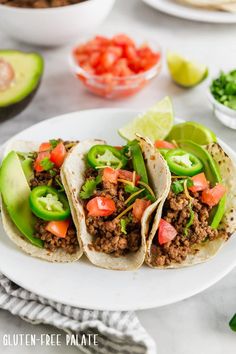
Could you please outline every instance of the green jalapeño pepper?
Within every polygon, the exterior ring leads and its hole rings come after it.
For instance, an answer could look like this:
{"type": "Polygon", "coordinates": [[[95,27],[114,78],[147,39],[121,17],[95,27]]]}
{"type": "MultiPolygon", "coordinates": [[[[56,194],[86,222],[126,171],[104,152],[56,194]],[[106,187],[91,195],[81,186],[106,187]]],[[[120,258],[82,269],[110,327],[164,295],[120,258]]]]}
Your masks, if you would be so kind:
{"type": "Polygon", "coordinates": [[[180,176],[193,176],[199,173],[203,170],[203,165],[201,161],[198,157],[193,154],[181,149],[171,149],[166,155],[166,160],[171,171],[173,173],[180,176]]]}
{"type": "Polygon", "coordinates": [[[70,209],[68,201],[66,195],[49,186],[38,186],[33,189],[30,194],[29,199],[30,208],[35,215],[40,218],[47,221],[66,220],[70,215],[70,209]]]}
{"type": "Polygon", "coordinates": [[[90,166],[94,168],[103,168],[107,166],[114,168],[124,168],[128,161],[121,151],[114,147],[109,145],[94,145],[89,151],[87,155],[87,159],[90,166]]]}

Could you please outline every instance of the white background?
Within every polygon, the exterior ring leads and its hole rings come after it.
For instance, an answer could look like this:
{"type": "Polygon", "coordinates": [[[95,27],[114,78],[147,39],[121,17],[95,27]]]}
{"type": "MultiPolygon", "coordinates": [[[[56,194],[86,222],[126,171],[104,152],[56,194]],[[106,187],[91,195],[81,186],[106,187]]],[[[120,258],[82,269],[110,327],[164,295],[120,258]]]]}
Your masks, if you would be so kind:
{"type": "MultiPolygon", "coordinates": [[[[70,74],[67,63],[67,57],[70,46],[62,48],[52,49],[38,49],[44,56],[46,63],[45,75],[40,89],[35,99],[29,108],[15,119],[0,123],[0,139],[1,143],[14,134],[40,120],[71,111],[90,108],[105,107],[127,107],[143,110],[167,94],[172,96],[176,115],[187,120],[196,120],[209,126],[234,149],[236,148],[236,132],[221,125],[213,116],[207,102],[206,93],[209,80],[192,90],[184,90],[174,85],[169,78],[164,62],[162,73],[159,78],[155,79],[150,85],[136,96],[120,101],[110,101],[93,96],[83,89],[81,85],[70,74]]],[[[236,270],[219,283],[201,294],[177,304],[162,308],[138,312],[139,319],[156,341],[159,354],[232,354],[236,352],[236,333],[230,331],[228,321],[236,311],[236,270]]],[[[99,28],[99,32],[106,34],[121,32],[126,32],[144,39],[153,38],[161,44],[164,52],[169,48],[197,59],[209,65],[210,75],[214,76],[220,69],[235,68],[236,64],[236,25],[218,25],[198,23],[179,19],[162,14],[150,8],[138,0],[117,0],[115,8],[105,23],[99,28]]],[[[9,353],[25,354],[32,353],[33,348],[27,347],[19,348],[3,347],[2,342],[2,335],[6,333],[60,333],[56,329],[43,326],[33,326],[15,317],[4,311],[0,311],[0,345],[1,353],[9,353]]],[[[36,49],[22,44],[16,43],[0,33],[0,49],[6,48],[31,50],[36,49]]],[[[78,353],[78,349],[61,346],[55,348],[37,347],[37,353],[51,354],[58,353],[78,353]]]]}

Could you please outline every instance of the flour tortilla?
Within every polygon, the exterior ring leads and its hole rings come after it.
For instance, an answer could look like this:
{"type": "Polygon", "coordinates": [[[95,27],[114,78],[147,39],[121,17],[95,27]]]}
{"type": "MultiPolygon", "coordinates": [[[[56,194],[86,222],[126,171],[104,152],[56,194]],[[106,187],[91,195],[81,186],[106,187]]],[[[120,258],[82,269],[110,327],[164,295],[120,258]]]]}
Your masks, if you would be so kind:
{"type": "MultiPolygon", "coordinates": [[[[218,166],[222,179],[222,183],[227,189],[225,214],[218,228],[220,230],[225,230],[228,234],[228,236],[232,235],[236,230],[236,167],[234,163],[228,155],[224,151],[218,143],[211,143],[205,147],[213,158],[218,166]]],[[[197,245],[196,248],[199,250],[196,254],[190,255],[181,263],[172,263],[168,266],[153,266],[151,263],[151,248],[153,240],[156,234],[161,216],[165,198],[163,198],[162,202],[159,204],[152,228],[149,235],[147,243],[146,263],[153,268],[165,269],[168,268],[179,268],[193,265],[204,262],[216,255],[225,243],[225,239],[221,238],[211,241],[206,242],[201,246],[197,245]]],[[[168,192],[166,196],[167,198],[168,192]]]]}
{"type": "Polygon", "coordinates": [[[236,0],[176,0],[179,2],[183,4],[201,8],[211,10],[219,10],[231,12],[235,12],[236,10],[236,0]]]}
{"type": "Polygon", "coordinates": [[[83,249],[89,260],[95,265],[99,267],[116,270],[133,270],[137,269],[143,264],[146,251],[146,235],[148,234],[149,228],[148,227],[151,215],[156,209],[169,187],[167,183],[168,179],[166,175],[169,171],[166,167],[166,163],[162,156],[156,150],[152,144],[139,136],[141,146],[148,171],[150,183],[157,198],[156,202],[152,204],[146,209],[141,222],[141,235],[142,239],[140,249],[136,252],[131,252],[124,256],[117,257],[90,249],[89,246],[93,241],[93,236],[87,232],[85,218],[85,214],[82,203],[79,198],[79,193],[84,182],[84,173],[86,169],[86,161],[85,157],[92,146],[99,144],[106,144],[106,142],[102,140],[87,140],[74,147],[69,154],[64,164],[63,168],[64,184],[68,186],[68,195],[74,206],[77,220],[80,220],[80,235],[83,246],[83,249]]]}
{"type": "MultiPolygon", "coordinates": [[[[34,257],[46,260],[52,262],[70,262],[77,261],[82,255],[82,247],[80,243],[80,238],[78,237],[79,246],[79,250],[74,254],[70,254],[66,253],[63,249],[58,249],[52,253],[48,250],[39,248],[31,244],[22,234],[15,225],[11,219],[2,200],[1,202],[1,211],[3,226],[6,233],[11,240],[26,253],[34,257]]],[[[5,157],[11,150],[24,153],[38,151],[39,147],[39,143],[26,141],[11,141],[7,146],[5,150],[4,155],[5,157]]],[[[78,221],[74,217],[73,205],[69,201],[72,215],[73,219],[78,235],[79,225],[78,221]]],[[[67,189],[65,185],[65,191],[67,194],[67,189]]]]}

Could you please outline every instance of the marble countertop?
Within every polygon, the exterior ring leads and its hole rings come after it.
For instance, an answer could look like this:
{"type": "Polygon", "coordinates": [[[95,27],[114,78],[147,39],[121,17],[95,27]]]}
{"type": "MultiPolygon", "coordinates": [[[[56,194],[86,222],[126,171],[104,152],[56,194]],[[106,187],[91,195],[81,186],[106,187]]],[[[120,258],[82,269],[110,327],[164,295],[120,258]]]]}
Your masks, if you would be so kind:
{"type": "MultiPolygon", "coordinates": [[[[161,75],[156,79],[145,89],[137,95],[121,101],[109,101],[89,94],[70,74],[67,63],[67,57],[70,47],[47,49],[38,49],[44,56],[46,65],[44,79],[36,97],[30,106],[19,116],[11,120],[0,123],[0,144],[17,132],[37,122],[60,114],[83,109],[103,107],[124,107],[145,109],[159,99],[168,94],[173,97],[174,108],[176,116],[189,120],[196,120],[209,126],[234,149],[236,149],[236,132],[223,126],[214,117],[207,102],[206,93],[208,81],[191,90],[184,90],[174,85],[168,76],[165,63],[161,75]]],[[[219,282],[204,292],[191,298],[166,307],[137,312],[139,319],[156,341],[159,354],[235,354],[236,342],[236,335],[228,328],[228,321],[236,311],[236,269],[219,282]]],[[[210,75],[214,76],[220,68],[225,69],[235,67],[236,55],[236,25],[214,25],[192,22],[167,16],[150,8],[138,0],[118,0],[111,14],[98,31],[105,34],[124,32],[144,38],[152,38],[159,42],[165,51],[169,48],[190,56],[210,65],[210,75]]],[[[40,325],[34,326],[21,320],[4,311],[0,311],[0,337],[6,333],[60,333],[53,328],[40,325]]],[[[24,50],[36,50],[36,48],[14,42],[0,33],[0,48],[16,48],[24,50]]],[[[10,348],[0,346],[2,353],[9,353],[26,354],[31,353],[32,348],[28,347],[10,348]]],[[[52,354],[65,352],[65,347],[55,347],[37,347],[37,353],[52,354]]],[[[67,354],[78,353],[78,348],[66,347],[67,354]]]]}

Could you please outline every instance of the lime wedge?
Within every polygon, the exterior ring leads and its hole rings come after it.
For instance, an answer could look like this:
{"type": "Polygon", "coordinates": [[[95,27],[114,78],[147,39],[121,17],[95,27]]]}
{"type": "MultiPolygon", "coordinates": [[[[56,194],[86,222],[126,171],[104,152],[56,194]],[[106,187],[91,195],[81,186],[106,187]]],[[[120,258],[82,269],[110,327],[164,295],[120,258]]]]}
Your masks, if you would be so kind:
{"type": "Polygon", "coordinates": [[[189,88],[195,86],[204,80],[208,75],[208,69],[205,65],[197,63],[193,61],[190,61],[178,54],[171,52],[167,52],[167,62],[170,73],[173,80],[178,84],[184,87],[189,88]]]}
{"type": "Polygon", "coordinates": [[[181,124],[174,125],[167,138],[169,140],[177,140],[175,141],[182,140],[190,140],[200,145],[205,145],[217,141],[217,139],[215,135],[210,129],[205,126],[195,122],[189,121],[190,122],[179,123],[181,124]]]}
{"type": "Polygon", "coordinates": [[[173,125],[173,111],[172,102],[168,96],[158,102],[146,112],[140,115],[124,126],[118,130],[119,134],[125,139],[132,140],[136,138],[136,133],[141,135],[147,137],[154,142],[156,140],[163,140],[169,133],[173,125]]]}

